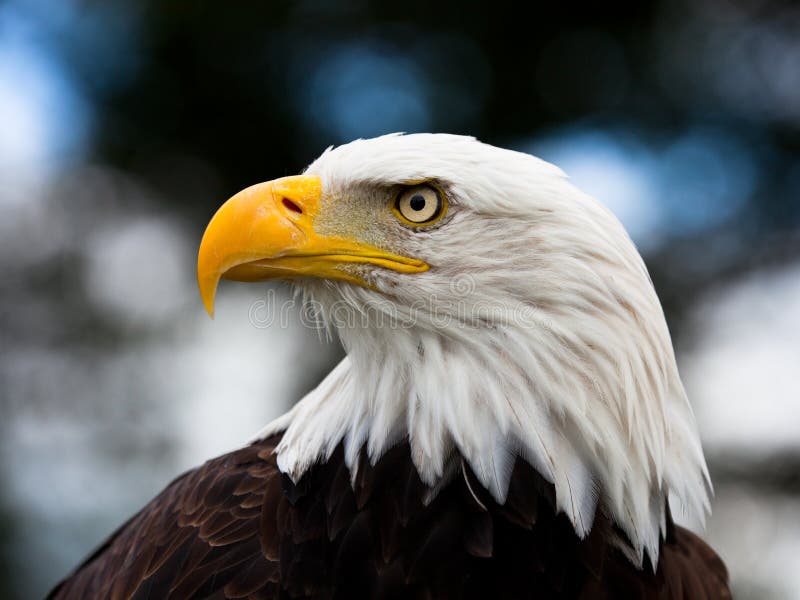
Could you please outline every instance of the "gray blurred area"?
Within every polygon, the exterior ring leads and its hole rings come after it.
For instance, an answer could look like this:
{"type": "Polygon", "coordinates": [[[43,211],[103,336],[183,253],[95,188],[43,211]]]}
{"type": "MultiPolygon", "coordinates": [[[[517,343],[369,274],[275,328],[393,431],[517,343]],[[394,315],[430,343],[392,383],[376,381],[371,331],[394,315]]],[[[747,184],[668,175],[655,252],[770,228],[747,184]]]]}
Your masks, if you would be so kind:
{"type": "Polygon", "coordinates": [[[221,9],[205,3],[147,0],[102,2],[7,0],[0,4],[0,432],[0,598],[38,598],[109,533],[181,471],[240,445],[309,390],[342,355],[338,344],[308,324],[295,306],[281,323],[265,320],[263,307],[292,300],[288,287],[226,284],[221,290],[214,322],[206,317],[195,288],[195,252],[205,224],[219,203],[249,184],[297,172],[328,145],[394,131],[443,131],[468,134],[553,161],[619,215],[644,255],[668,316],[684,380],[697,415],[717,492],[706,534],[728,564],[737,598],[800,598],[800,46],[800,7],[789,1],[708,0],[539,9],[535,19],[522,16],[512,2],[427,5],[421,2],[238,2],[221,9]]]}

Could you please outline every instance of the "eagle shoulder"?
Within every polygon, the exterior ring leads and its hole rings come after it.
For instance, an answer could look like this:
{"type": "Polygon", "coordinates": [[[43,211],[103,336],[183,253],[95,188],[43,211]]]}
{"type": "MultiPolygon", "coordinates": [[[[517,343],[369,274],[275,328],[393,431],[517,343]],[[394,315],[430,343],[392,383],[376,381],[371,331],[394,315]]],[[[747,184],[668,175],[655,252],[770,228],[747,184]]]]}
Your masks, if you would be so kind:
{"type": "Polygon", "coordinates": [[[205,598],[221,591],[224,597],[243,597],[275,587],[279,579],[277,545],[263,529],[274,524],[261,517],[267,506],[279,504],[282,497],[280,475],[272,452],[279,438],[273,437],[211,460],[179,477],[119,529],[50,593],[51,599],[106,598],[205,598]]]}
{"type": "Polygon", "coordinates": [[[662,542],[658,569],[637,568],[609,540],[620,533],[600,511],[587,538],[578,539],[568,518],[556,510],[554,488],[522,460],[516,461],[506,503],[497,505],[463,461],[454,458],[451,480],[434,494],[420,481],[406,442],[393,447],[373,466],[363,451],[354,477],[347,468],[340,445],[326,462],[312,467],[296,485],[278,471],[274,450],[281,437],[277,435],[210,461],[178,478],[120,529],[51,593],[53,599],[114,598],[483,598],[730,598],[726,569],[717,555],[700,538],[668,521],[667,536],[662,542]]]}

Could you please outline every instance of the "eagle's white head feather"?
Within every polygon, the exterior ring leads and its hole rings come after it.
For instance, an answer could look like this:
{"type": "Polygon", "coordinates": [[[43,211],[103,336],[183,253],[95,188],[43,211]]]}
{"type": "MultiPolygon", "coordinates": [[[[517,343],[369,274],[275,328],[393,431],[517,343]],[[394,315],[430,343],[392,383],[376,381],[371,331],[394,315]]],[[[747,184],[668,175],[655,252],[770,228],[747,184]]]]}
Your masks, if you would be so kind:
{"type": "Polygon", "coordinates": [[[324,203],[344,208],[320,227],[357,233],[375,244],[425,261],[431,269],[410,275],[364,265],[354,267],[371,285],[367,288],[330,280],[302,280],[297,284],[338,334],[348,354],[338,367],[288,413],[269,425],[262,435],[285,430],[277,450],[279,467],[297,481],[312,464],[326,459],[341,442],[352,470],[363,447],[374,462],[395,443],[407,437],[419,475],[434,491],[461,467],[460,456],[499,503],[505,500],[514,461],[522,457],[555,486],[558,508],[570,518],[579,537],[588,534],[596,509],[606,511],[629,538],[631,559],[640,564],[646,551],[656,565],[668,497],[701,521],[709,507],[710,481],[691,409],[680,379],[665,318],[643,261],[619,221],[602,205],[573,186],[558,168],[529,155],[489,146],[468,137],[432,134],[382,136],[326,150],[305,172],[321,179],[324,203]],[[416,231],[386,223],[369,230],[370,205],[392,186],[420,181],[435,181],[449,199],[449,212],[437,225],[416,231]]]}

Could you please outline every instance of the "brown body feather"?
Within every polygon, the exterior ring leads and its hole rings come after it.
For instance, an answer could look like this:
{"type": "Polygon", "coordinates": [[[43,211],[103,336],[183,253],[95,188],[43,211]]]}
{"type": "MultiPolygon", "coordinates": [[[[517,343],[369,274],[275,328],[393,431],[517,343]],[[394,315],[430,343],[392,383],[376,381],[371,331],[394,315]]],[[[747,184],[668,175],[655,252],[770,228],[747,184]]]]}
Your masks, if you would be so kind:
{"type": "Polygon", "coordinates": [[[457,477],[426,506],[423,501],[426,490],[411,463],[407,444],[396,446],[373,467],[364,458],[353,486],[339,447],[327,463],[315,466],[296,486],[278,471],[273,451],[279,435],[210,461],[181,477],[130,520],[51,593],[53,599],[324,598],[616,598],[730,598],[725,567],[715,552],[694,534],[669,522],[657,570],[635,568],[609,541],[612,525],[599,512],[589,537],[579,541],[566,517],[555,513],[552,487],[521,461],[516,464],[506,505],[500,507],[483,491],[469,471],[457,477]]]}

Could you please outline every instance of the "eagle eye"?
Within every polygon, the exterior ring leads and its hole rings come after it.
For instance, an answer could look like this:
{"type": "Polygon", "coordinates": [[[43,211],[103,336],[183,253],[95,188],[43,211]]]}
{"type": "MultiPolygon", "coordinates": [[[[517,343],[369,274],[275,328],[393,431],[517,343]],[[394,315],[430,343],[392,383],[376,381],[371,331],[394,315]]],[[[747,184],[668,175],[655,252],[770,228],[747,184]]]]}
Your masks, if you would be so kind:
{"type": "Polygon", "coordinates": [[[447,206],[442,193],[435,187],[425,184],[419,184],[403,188],[395,200],[393,211],[403,223],[413,226],[429,225],[437,221],[445,214],[447,206]]]}

